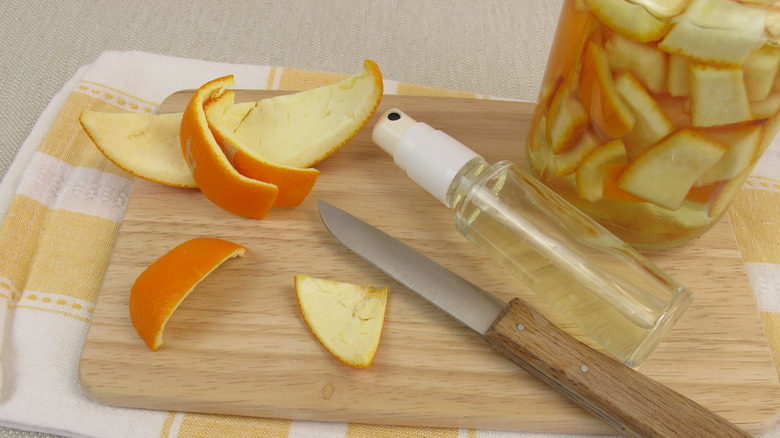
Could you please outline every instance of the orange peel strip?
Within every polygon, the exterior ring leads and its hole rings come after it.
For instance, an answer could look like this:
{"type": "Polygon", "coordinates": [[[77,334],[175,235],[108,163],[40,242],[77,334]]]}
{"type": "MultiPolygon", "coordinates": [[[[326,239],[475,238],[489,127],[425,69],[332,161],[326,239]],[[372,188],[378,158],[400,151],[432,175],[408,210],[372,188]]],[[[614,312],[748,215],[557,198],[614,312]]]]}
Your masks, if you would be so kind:
{"type": "Polygon", "coordinates": [[[182,114],[178,113],[155,115],[140,113],[114,113],[85,110],[80,114],[79,121],[82,128],[102,154],[116,166],[133,175],[157,183],[176,187],[191,188],[197,187],[190,170],[182,155],[178,139],[182,114]]]}
{"type": "Polygon", "coordinates": [[[208,126],[203,106],[207,100],[213,98],[234,84],[233,76],[229,75],[210,81],[199,88],[193,95],[183,113],[180,132],[180,138],[182,151],[199,188],[211,202],[232,213],[249,218],[262,219],[267,215],[276,200],[278,189],[275,185],[252,179],[240,174],[232,165],[219,146],[208,126]]]}
{"type": "MultiPolygon", "coordinates": [[[[323,155],[318,156],[301,167],[307,167],[312,166],[320,162],[334,153],[351,140],[359,132],[367,125],[381,102],[384,90],[383,77],[378,65],[375,61],[369,59],[364,61],[364,71],[372,80],[374,87],[372,95],[365,98],[371,102],[371,106],[362,113],[363,118],[354,127],[351,133],[343,138],[342,141],[332,147],[328,152],[323,155]]],[[[347,81],[354,79],[357,76],[353,76],[344,80],[347,81]]]]}
{"type": "Polygon", "coordinates": [[[388,288],[378,288],[328,280],[297,274],[294,281],[298,305],[305,322],[318,342],[335,358],[344,364],[357,368],[365,368],[371,365],[380,342],[385,316],[388,293],[388,288]]]}
{"type": "Polygon", "coordinates": [[[618,138],[632,131],[635,120],[634,115],[618,94],[611,73],[606,49],[590,41],[585,51],[578,92],[583,105],[590,114],[591,119],[604,135],[610,138],[618,138]]]}
{"type": "Polygon", "coordinates": [[[603,199],[608,201],[631,202],[646,202],[645,200],[622,189],[617,185],[620,178],[626,170],[629,164],[617,163],[607,163],[604,167],[604,174],[603,199]]]}
{"type": "Polygon", "coordinates": [[[132,323],[141,338],[151,350],[156,351],[163,343],[162,336],[166,323],[175,310],[194,288],[202,280],[227,259],[244,255],[247,248],[232,242],[215,238],[194,238],[175,247],[148,266],[138,277],[131,288],[129,299],[129,312],[132,323]]]}
{"type": "Polygon", "coordinates": [[[375,61],[365,60],[363,72],[348,77],[339,82],[295,93],[277,96],[250,103],[237,104],[231,110],[231,114],[224,121],[224,128],[233,134],[239,146],[251,155],[259,156],[268,161],[282,165],[304,168],[312,167],[334,153],[351,140],[369,121],[380,104],[383,94],[382,75],[375,61]]]}
{"type": "Polygon", "coordinates": [[[320,172],[313,168],[302,168],[277,164],[249,152],[238,144],[234,136],[227,132],[222,125],[213,121],[219,113],[223,113],[234,104],[235,94],[233,90],[228,90],[207,100],[204,109],[209,128],[216,142],[228,158],[235,169],[241,174],[247,177],[278,186],[278,194],[275,201],[274,206],[285,207],[294,207],[300,205],[312,190],[320,172]]]}

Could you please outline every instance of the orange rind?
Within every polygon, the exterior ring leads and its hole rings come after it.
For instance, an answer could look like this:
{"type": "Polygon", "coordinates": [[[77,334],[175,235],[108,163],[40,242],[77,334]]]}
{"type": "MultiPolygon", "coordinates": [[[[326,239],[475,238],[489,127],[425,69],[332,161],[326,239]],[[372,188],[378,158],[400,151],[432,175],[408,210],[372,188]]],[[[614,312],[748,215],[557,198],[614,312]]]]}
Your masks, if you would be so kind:
{"type": "Polygon", "coordinates": [[[697,0],[692,2],[682,15],[678,17],[668,33],[658,45],[660,49],[670,53],[684,56],[695,61],[719,66],[736,67],[743,63],[750,53],[762,43],[768,16],[766,7],[752,7],[741,2],[724,0],[697,0]]]}
{"type": "Polygon", "coordinates": [[[631,131],[622,138],[630,160],[639,156],[642,152],[663,139],[674,131],[675,127],[662,108],[633,74],[626,72],[618,75],[615,81],[615,86],[619,95],[634,114],[635,123],[631,131]]]}
{"type": "Polygon", "coordinates": [[[592,129],[586,129],[571,148],[562,153],[555,155],[554,159],[555,176],[561,176],[568,175],[576,171],[582,160],[604,143],[602,139],[594,133],[592,129]]]}
{"type": "Polygon", "coordinates": [[[617,182],[619,188],[649,202],[670,210],[675,210],[681,206],[690,190],[703,173],[721,159],[727,149],[724,145],[709,138],[696,131],[684,129],[678,131],[651,147],[630,163],[617,182]]]}
{"type": "Polygon", "coordinates": [[[726,148],[726,152],[721,159],[703,173],[696,181],[696,186],[702,186],[719,181],[729,180],[739,175],[753,163],[761,145],[762,127],[757,125],[745,125],[741,126],[720,127],[700,130],[706,136],[721,143],[726,148]]]}
{"type": "Polygon", "coordinates": [[[210,201],[229,212],[248,218],[263,219],[274,205],[278,192],[277,186],[241,175],[232,165],[220,147],[210,129],[205,114],[204,105],[207,100],[212,99],[234,84],[233,76],[229,75],[208,82],[196,90],[183,113],[180,130],[181,150],[199,188],[210,201]]]}
{"type": "Polygon", "coordinates": [[[576,169],[575,180],[578,193],[581,198],[594,202],[602,199],[605,182],[605,166],[609,164],[616,164],[627,165],[628,161],[625,147],[623,143],[620,139],[616,139],[600,146],[585,157],[576,169]]]}
{"type": "Polygon", "coordinates": [[[583,106],[575,96],[576,93],[568,90],[565,86],[561,85],[558,89],[553,98],[550,105],[546,127],[549,138],[550,148],[557,154],[571,147],[587,126],[589,121],[588,114],[583,106]]]}
{"type": "Polygon", "coordinates": [[[618,185],[620,178],[625,172],[628,166],[627,164],[619,163],[605,163],[603,170],[603,176],[602,199],[606,201],[628,202],[629,203],[643,202],[645,200],[621,189],[618,185]]]}
{"type": "Polygon", "coordinates": [[[365,60],[363,71],[336,83],[296,93],[261,100],[252,104],[244,104],[234,109],[232,116],[211,123],[220,123],[226,131],[233,133],[236,143],[244,153],[279,165],[306,168],[315,165],[335,152],[356,135],[368,122],[376,110],[382,98],[383,88],[382,75],[375,61],[365,60]]]}
{"type": "Polygon", "coordinates": [[[132,324],[145,344],[153,351],[158,350],[163,342],[163,332],[167,322],[176,309],[188,295],[202,280],[227,259],[244,255],[247,248],[232,242],[215,238],[196,238],[184,242],[170,250],[148,266],[138,277],[131,288],[129,298],[129,311],[132,324]]]}
{"type": "MultiPolygon", "coordinates": [[[[674,25],[656,17],[641,5],[634,2],[622,0],[583,0],[590,11],[609,27],[617,32],[634,40],[645,43],[662,39],[674,25]]],[[[665,11],[673,13],[678,8],[664,8],[665,11]]]]}
{"type": "Polygon", "coordinates": [[[642,44],[624,37],[619,34],[614,34],[604,45],[608,55],[610,67],[614,72],[629,72],[646,88],[653,93],[661,93],[666,90],[667,72],[667,55],[656,47],[648,44],[642,44]]]}
{"type": "Polygon", "coordinates": [[[273,206],[292,207],[300,205],[314,187],[320,171],[310,167],[331,155],[346,144],[366,125],[378,107],[383,94],[383,81],[381,72],[375,61],[365,60],[363,71],[339,82],[309,90],[247,103],[234,104],[235,92],[226,89],[234,84],[232,75],[210,81],[195,91],[183,113],[159,115],[101,113],[84,110],[80,119],[83,128],[103,154],[112,162],[129,173],[158,183],[181,187],[198,187],[210,201],[228,211],[241,216],[258,219],[265,217],[273,206]]]}
{"type": "Polygon", "coordinates": [[[590,41],[587,46],[580,76],[578,93],[583,105],[590,115],[592,121],[604,135],[610,138],[618,138],[628,133],[632,130],[635,120],[634,115],[619,95],[615,87],[606,49],[590,41]]]}
{"type": "Polygon", "coordinates": [[[178,138],[182,114],[178,113],[155,115],[140,113],[110,113],[85,110],[80,114],[79,121],[83,129],[102,154],[110,161],[118,167],[134,176],[158,183],[177,187],[190,188],[198,187],[181,152],[178,138]]]}
{"type": "Polygon", "coordinates": [[[269,98],[254,102],[234,104],[235,94],[230,89],[205,101],[204,109],[208,126],[216,141],[235,169],[244,176],[276,185],[279,190],[274,206],[297,207],[312,190],[319,174],[312,166],[329,156],[343,146],[362,129],[376,111],[383,94],[383,82],[381,73],[375,61],[365,60],[363,71],[339,82],[292,94],[269,98]]]}
{"type": "Polygon", "coordinates": [[[247,177],[275,185],[279,190],[273,206],[286,207],[294,207],[300,205],[313,188],[320,172],[313,168],[302,168],[283,165],[271,162],[241,146],[232,131],[228,130],[221,121],[224,116],[237,107],[234,103],[235,94],[231,89],[225,92],[208,100],[204,106],[207,122],[215,140],[236,170],[241,174],[247,177]]]}
{"type": "Polygon", "coordinates": [[[357,368],[365,368],[371,365],[380,341],[385,315],[388,292],[387,288],[377,288],[321,279],[303,275],[296,275],[294,283],[299,308],[305,322],[317,340],[331,355],[344,364],[357,368]]]}

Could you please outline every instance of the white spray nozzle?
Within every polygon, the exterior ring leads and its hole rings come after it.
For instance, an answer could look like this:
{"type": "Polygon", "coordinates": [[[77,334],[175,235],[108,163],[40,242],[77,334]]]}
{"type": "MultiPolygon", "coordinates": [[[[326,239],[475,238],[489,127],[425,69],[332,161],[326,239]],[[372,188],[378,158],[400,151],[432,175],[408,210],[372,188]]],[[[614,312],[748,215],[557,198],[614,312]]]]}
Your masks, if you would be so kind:
{"type": "Polygon", "coordinates": [[[418,122],[399,110],[395,109],[390,109],[381,116],[372,133],[372,140],[386,152],[391,156],[395,156],[395,151],[397,146],[406,132],[414,125],[418,122]]]}
{"type": "Polygon", "coordinates": [[[395,163],[406,172],[409,177],[447,206],[446,195],[452,181],[463,166],[479,155],[447,134],[424,123],[416,121],[398,109],[391,109],[384,113],[376,124],[372,133],[372,140],[394,158],[395,163]]]}

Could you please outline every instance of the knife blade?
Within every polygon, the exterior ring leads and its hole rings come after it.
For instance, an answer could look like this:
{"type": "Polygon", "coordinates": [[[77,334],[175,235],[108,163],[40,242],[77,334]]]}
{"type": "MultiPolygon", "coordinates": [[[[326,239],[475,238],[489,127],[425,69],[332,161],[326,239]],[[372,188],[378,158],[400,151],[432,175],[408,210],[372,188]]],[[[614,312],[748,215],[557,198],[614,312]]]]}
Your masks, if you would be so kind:
{"type": "Polygon", "coordinates": [[[405,244],[358,218],[322,200],[318,200],[320,216],[325,226],[341,244],[420,296],[483,336],[489,345],[502,355],[543,381],[592,414],[604,420],[622,434],[631,437],[750,437],[746,433],[722,417],[666,386],[580,342],[553,324],[531,306],[518,298],[505,303],[405,244]]]}

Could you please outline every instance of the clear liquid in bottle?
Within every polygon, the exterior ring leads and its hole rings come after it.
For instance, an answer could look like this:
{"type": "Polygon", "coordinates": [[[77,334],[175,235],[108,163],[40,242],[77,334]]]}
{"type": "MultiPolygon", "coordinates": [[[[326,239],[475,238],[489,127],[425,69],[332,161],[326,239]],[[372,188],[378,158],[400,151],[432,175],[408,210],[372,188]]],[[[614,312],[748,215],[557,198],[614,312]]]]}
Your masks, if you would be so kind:
{"type": "Polygon", "coordinates": [[[649,355],[690,302],[691,292],[673,281],[635,250],[511,162],[502,161],[490,166],[477,154],[448,135],[393,109],[385,113],[374,128],[373,140],[394,157],[395,163],[407,172],[408,176],[455,212],[457,229],[479,247],[617,358],[630,366],[636,366],[649,355]]]}
{"type": "Polygon", "coordinates": [[[496,261],[620,360],[631,366],[637,365],[651,352],[691,299],[691,292],[675,283],[618,238],[594,223],[580,212],[509,162],[501,162],[491,166],[478,159],[466,167],[453,182],[449,196],[456,213],[456,225],[459,231],[496,261]]]}

